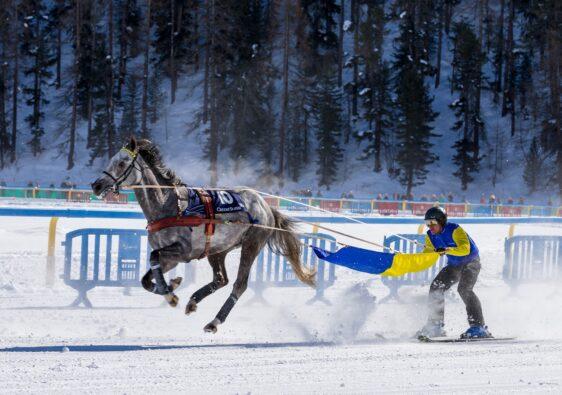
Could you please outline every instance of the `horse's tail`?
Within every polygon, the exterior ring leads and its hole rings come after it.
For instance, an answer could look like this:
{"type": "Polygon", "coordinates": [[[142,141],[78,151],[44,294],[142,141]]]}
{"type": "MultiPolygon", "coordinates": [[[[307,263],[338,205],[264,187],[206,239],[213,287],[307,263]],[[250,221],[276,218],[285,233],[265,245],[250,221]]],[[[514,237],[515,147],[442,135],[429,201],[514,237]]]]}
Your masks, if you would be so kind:
{"type": "Polygon", "coordinates": [[[315,282],[316,270],[312,271],[303,266],[300,259],[302,247],[299,240],[296,235],[295,230],[295,222],[275,209],[271,207],[275,221],[275,228],[280,229],[273,232],[268,241],[269,249],[286,257],[289,261],[296,276],[300,281],[313,287],[315,286],[315,282]]]}

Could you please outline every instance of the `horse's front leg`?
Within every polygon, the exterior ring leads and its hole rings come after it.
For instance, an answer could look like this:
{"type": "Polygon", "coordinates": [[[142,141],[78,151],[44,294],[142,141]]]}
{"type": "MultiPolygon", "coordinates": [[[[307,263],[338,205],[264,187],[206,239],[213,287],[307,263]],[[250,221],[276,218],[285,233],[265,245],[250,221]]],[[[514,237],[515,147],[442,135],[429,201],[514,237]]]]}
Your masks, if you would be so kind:
{"type": "Polygon", "coordinates": [[[202,287],[193,294],[186,306],[185,313],[187,316],[197,310],[197,304],[206,297],[228,284],[228,279],[225,264],[225,259],[228,252],[223,252],[221,253],[208,256],[208,260],[213,270],[213,281],[202,287]]]}
{"type": "Polygon", "coordinates": [[[172,292],[180,285],[182,279],[179,277],[170,281],[170,285],[168,285],[163,274],[172,269],[181,261],[183,256],[181,248],[177,243],[173,245],[152,251],[150,257],[150,263],[151,269],[143,278],[142,283],[143,287],[149,291],[163,296],[172,307],[176,307],[180,299],[172,292]]]}

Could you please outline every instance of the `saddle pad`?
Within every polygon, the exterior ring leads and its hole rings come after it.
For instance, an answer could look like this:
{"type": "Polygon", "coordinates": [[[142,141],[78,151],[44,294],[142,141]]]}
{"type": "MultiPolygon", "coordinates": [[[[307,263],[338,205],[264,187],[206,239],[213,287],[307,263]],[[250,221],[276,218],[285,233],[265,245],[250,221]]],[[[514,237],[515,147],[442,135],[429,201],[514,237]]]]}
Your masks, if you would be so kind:
{"type": "MultiPolygon", "coordinates": [[[[213,209],[215,214],[222,214],[242,211],[246,211],[246,208],[239,194],[235,192],[226,190],[206,190],[212,200],[213,209]]],[[[199,216],[204,217],[206,216],[205,207],[198,194],[194,189],[188,189],[188,205],[181,215],[186,216],[199,216]]]]}

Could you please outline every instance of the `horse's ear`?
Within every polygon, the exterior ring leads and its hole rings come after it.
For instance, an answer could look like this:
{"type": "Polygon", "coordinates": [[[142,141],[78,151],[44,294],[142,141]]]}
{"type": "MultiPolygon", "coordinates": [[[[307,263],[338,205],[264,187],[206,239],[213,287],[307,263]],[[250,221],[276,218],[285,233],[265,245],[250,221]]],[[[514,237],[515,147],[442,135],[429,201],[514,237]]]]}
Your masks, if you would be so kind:
{"type": "Polygon", "coordinates": [[[131,151],[136,152],[137,150],[137,141],[134,135],[131,135],[131,140],[130,138],[129,146],[131,151]]]}

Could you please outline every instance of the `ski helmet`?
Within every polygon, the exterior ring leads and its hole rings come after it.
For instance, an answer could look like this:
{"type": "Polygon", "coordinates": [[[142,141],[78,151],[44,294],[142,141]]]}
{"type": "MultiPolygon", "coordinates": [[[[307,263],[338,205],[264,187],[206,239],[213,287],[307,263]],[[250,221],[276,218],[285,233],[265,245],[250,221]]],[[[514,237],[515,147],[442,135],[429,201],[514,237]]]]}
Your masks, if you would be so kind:
{"type": "Polygon", "coordinates": [[[447,215],[444,209],[440,207],[431,207],[425,214],[425,218],[424,216],[425,221],[429,221],[433,220],[437,221],[437,223],[443,227],[444,227],[447,222],[447,215]]]}

